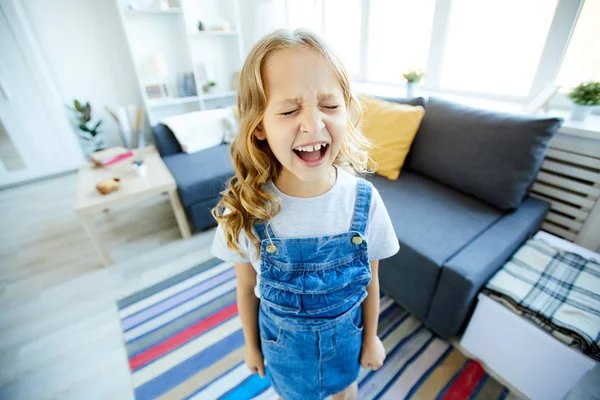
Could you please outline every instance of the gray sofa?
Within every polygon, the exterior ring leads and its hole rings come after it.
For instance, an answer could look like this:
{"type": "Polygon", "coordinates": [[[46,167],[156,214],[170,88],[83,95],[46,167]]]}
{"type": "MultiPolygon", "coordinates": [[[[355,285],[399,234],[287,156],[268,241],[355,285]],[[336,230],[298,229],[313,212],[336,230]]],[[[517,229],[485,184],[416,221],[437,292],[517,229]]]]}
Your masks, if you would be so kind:
{"type": "Polygon", "coordinates": [[[433,98],[426,102],[422,99],[404,100],[386,98],[395,102],[424,105],[426,111],[398,181],[392,181],[377,175],[368,178],[380,192],[393,223],[401,248],[395,256],[380,262],[380,288],[440,336],[447,339],[459,334],[470,316],[476,295],[488,279],[504,264],[523,242],[538,230],[549,208],[549,203],[526,196],[541,166],[548,143],[562,123],[562,119],[529,117],[484,111],[433,98]]]}
{"type": "Polygon", "coordinates": [[[234,175],[234,171],[229,152],[230,146],[225,144],[190,154],[184,153],[175,136],[167,126],[158,123],[152,130],[156,146],[165,163],[176,180],[180,199],[187,215],[196,231],[200,231],[217,225],[210,211],[217,203],[221,192],[224,188],[227,180],[234,175]]]}
{"type": "MultiPolygon", "coordinates": [[[[544,119],[483,111],[434,98],[426,102],[423,98],[409,99],[383,98],[389,101],[424,106],[427,110],[398,181],[391,181],[377,175],[367,177],[379,191],[388,210],[401,247],[398,255],[380,262],[380,288],[444,339],[454,337],[463,328],[472,310],[476,294],[490,277],[516,250],[524,241],[538,230],[549,207],[548,203],[525,196],[540,168],[548,142],[558,129],[562,120],[554,118],[544,119]]],[[[158,125],[153,130],[158,149],[177,182],[183,205],[196,231],[217,225],[209,214],[226,182],[234,174],[229,155],[229,147],[224,145],[192,154],[183,153],[174,136],[166,126],[158,125]]]]}

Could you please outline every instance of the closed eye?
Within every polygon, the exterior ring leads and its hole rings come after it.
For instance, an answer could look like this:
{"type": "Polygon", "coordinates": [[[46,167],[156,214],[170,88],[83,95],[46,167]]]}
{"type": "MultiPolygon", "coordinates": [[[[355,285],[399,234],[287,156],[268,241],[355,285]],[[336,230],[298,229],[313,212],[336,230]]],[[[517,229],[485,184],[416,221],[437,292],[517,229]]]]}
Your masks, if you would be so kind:
{"type": "MultiPolygon", "coordinates": [[[[297,109],[289,111],[280,113],[279,115],[285,116],[289,116],[299,110],[297,109]]],[[[334,106],[321,106],[321,107],[332,110],[339,108],[340,107],[336,105],[334,106]]]]}

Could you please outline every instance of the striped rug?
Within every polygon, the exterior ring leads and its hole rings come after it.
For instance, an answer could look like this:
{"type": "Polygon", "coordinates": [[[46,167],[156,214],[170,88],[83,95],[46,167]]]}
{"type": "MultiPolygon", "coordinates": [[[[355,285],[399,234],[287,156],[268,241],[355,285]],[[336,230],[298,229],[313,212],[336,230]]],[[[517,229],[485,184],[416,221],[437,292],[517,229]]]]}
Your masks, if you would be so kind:
{"type": "MultiPolygon", "coordinates": [[[[244,340],[237,308],[235,270],[233,264],[213,259],[151,287],[117,301],[136,399],[262,399],[276,399],[277,395],[270,386],[269,376],[263,379],[249,372],[243,361],[244,340]]],[[[477,362],[467,358],[446,342],[438,338],[386,296],[382,296],[378,332],[387,352],[387,360],[379,371],[362,370],[359,379],[359,399],[495,399],[516,398],[504,387],[487,374],[477,362]]]]}

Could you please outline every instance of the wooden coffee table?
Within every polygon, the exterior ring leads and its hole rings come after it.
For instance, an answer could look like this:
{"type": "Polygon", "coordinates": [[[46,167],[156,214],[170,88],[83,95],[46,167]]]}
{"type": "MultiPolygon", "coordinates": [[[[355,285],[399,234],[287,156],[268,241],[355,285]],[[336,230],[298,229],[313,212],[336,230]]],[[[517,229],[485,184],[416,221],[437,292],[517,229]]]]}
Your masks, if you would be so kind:
{"type": "Polygon", "coordinates": [[[78,172],[76,201],[75,210],[79,218],[106,266],[112,265],[113,261],[108,250],[103,242],[99,233],[92,223],[91,214],[117,206],[134,204],[154,196],[168,194],[182,236],[185,240],[191,236],[190,228],[178,195],[176,182],[157,151],[152,145],[141,149],[134,149],[134,156],[109,166],[96,168],[91,162],[84,164],[78,172]],[[120,178],[120,189],[107,195],[100,194],[96,189],[96,184],[105,179],[116,178],[120,178]],[[138,176],[130,163],[137,158],[142,158],[146,166],[146,176],[138,176]]]}

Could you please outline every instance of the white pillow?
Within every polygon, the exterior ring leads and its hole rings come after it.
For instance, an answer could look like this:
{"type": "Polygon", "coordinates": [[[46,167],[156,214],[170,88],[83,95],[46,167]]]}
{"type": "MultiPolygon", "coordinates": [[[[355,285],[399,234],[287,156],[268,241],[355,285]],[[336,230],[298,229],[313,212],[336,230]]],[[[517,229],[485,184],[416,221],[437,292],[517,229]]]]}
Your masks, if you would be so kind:
{"type": "Polygon", "coordinates": [[[169,127],[180,144],[184,152],[189,154],[222,144],[225,140],[225,137],[231,137],[231,130],[236,128],[230,126],[230,118],[233,114],[233,109],[230,107],[218,109],[198,111],[167,118],[159,122],[169,127]]]}

